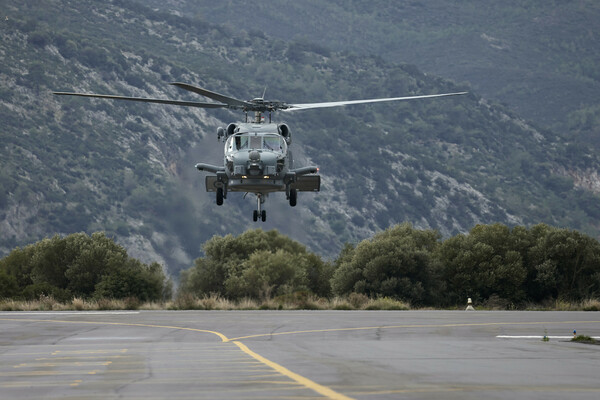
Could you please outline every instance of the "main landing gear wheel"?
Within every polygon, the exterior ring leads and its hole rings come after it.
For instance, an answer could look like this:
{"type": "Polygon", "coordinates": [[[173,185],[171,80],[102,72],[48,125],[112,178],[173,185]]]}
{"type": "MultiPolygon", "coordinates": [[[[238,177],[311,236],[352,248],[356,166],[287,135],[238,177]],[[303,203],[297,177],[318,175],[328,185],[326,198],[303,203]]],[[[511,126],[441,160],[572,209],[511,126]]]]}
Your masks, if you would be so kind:
{"type": "Polygon", "coordinates": [[[254,210],[253,215],[253,220],[255,223],[258,219],[258,211],[256,210],[254,210]]]}
{"type": "Polygon", "coordinates": [[[295,189],[290,189],[289,203],[291,207],[295,207],[297,203],[297,190],[295,189]]]}
{"type": "Polygon", "coordinates": [[[266,211],[264,210],[262,210],[261,214],[261,218],[262,222],[265,222],[266,220],[266,211]]]}
{"type": "Polygon", "coordinates": [[[223,204],[224,195],[223,188],[219,187],[216,192],[216,203],[219,207],[220,206],[223,204]]]}

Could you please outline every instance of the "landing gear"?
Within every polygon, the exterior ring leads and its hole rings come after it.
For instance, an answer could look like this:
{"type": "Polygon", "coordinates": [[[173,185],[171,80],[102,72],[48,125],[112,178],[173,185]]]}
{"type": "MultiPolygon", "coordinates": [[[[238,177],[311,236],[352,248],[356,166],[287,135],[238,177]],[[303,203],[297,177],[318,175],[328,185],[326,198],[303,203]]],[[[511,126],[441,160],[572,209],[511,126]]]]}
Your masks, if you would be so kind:
{"type": "Polygon", "coordinates": [[[297,190],[292,188],[291,190],[290,188],[289,203],[291,207],[295,207],[297,203],[297,190]]]}
{"type": "Polygon", "coordinates": [[[253,215],[253,221],[256,222],[260,218],[262,222],[266,222],[266,212],[265,210],[261,210],[262,206],[262,203],[266,202],[265,201],[265,199],[261,193],[257,193],[259,194],[256,194],[257,198],[257,210],[254,210],[253,215]]]}
{"type": "Polygon", "coordinates": [[[216,195],[216,204],[220,207],[223,203],[224,199],[228,198],[227,197],[227,178],[225,173],[223,172],[217,172],[217,181],[215,184],[216,188],[217,186],[216,195]]]}
{"type": "Polygon", "coordinates": [[[224,192],[222,187],[218,187],[216,193],[216,204],[220,207],[223,203],[224,196],[224,192]]]}

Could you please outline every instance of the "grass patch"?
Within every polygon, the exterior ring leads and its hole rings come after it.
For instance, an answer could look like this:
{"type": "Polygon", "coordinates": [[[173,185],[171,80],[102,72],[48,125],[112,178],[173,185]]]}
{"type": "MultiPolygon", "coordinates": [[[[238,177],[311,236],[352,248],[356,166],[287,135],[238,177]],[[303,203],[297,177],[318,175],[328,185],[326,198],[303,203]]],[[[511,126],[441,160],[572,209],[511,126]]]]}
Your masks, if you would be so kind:
{"type": "Polygon", "coordinates": [[[0,300],[0,311],[82,311],[105,310],[406,310],[410,309],[409,304],[404,302],[385,297],[383,298],[371,299],[364,295],[354,293],[344,297],[322,298],[306,292],[298,292],[259,301],[254,299],[246,298],[236,301],[230,300],[215,294],[200,297],[190,294],[181,294],[173,300],[158,302],[140,302],[137,298],[113,299],[106,298],[96,299],[85,299],[77,297],[67,302],[60,302],[49,296],[42,296],[37,300],[18,300],[8,299],[0,300]]]}
{"type": "MultiPolygon", "coordinates": [[[[77,297],[65,302],[56,301],[52,296],[41,295],[37,300],[26,300],[0,299],[0,311],[82,311],[105,310],[411,310],[411,305],[407,302],[386,297],[370,298],[363,294],[352,293],[347,296],[338,296],[330,298],[319,297],[307,292],[298,292],[261,300],[245,298],[238,300],[230,300],[215,294],[206,295],[201,297],[190,294],[180,294],[175,299],[166,301],[142,302],[133,296],[123,299],[85,299],[77,297]]],[[[540,304],[530,303],[519,309],[534,311],[600,311],[600,300],[594,299],[588,299],[580,302],[570,302],[562,300],[549,300],[540,304]]],[[[488,308],[484,305],[477,310],[499,309],[495,307],[488,308]]],[[[455,310],[465,310],[461,305],[455,310]]],[[[422,309],[439,309],[430,307],[422,309]]]]}
{"type": "Polygon", "coordinates": [[[588,344],[600,344],[598,341],[593,338],[589,336],[583,335],[578,335],[571,339],[571,342],[585,343],[588,344]]]}
{"type": "Polygon", "coordinates": [[[384,297],[382,298],[374,299],[370,299],[365,305],[363,309],[368,310],[409,310],[410,308],[409,304],[398,300],[391,299],[391,298],[384,297]]]}
{"type": "Polygon", "coordinates": [[[600,311],[600,301],[596,299],[589,299],[582,302],[582,310],[585,311],[600,311]]]}

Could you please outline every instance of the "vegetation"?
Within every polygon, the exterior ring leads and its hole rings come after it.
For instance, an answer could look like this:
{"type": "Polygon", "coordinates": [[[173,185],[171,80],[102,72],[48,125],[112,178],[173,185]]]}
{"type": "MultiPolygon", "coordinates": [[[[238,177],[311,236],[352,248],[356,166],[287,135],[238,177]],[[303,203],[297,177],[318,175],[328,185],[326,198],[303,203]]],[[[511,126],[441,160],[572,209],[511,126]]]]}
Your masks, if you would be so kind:
{"type": "Polygon", "coordinates": [[[355,246],[347,245],[334,262],[326,262],[299,243],[275,231],[250,230],[238,236],[215,236],[204,244],[205,256],[197,259],[193,267],[182,272],[180,286],[175,300],[171,300],[171,284],[158,264],[146,265],[127,256],[126,251],[103,233],[69,235],[63,238],[56,236],[13,251],[0,261],[0,307],[5,310],[26,309],[111,309],[115,308],[224,309],[373,309],[402,310],[414,307],[462,308],[468,296],[478,305],[494,309],[515,309],[600,310],[600,242],[581,233],[540,224],[529,229],[519,226],[511,229],[501,224],[475,226],[470,232],[442,240],[436,231],[419,230],[406,223],[388,229],[355,246]]]}
{"type": "Polygon", "coordinates": [[[90,300],[111,299],[137,299],[134,301],[156,301],[171,297],[171,283],[166,277],[160,265],[156,263],[148,265],[128,256],[126,250],[103,233],[99,232],[89,235],[82,233],[72,234],[65,237],[55,236],[22,248],[16,248],[7,256],[0,260],[0,298],[8,298],[20,300],[37,300],[42,297],[64,302],[76,299],[90,300]]]}
{"type": "Polygon", "coordinates": [[[322,261],[319,256],[307,251],[305,247],[274,230],[267,232],[258,229],[248,231],[237,237],[230,235],[223,237],[215,236],[204,245],[205,257],[197,259],[194,267],[181,273],[180,294],[189,293],[200,296],[214,294],[235,300],[243,298],[264,299],[305,291],[318,296],[326,297],[330,295],[329,281],[332,271],[332,266],[322,261]]]}
{"type": "Polygon", "coordinates": [[[438,299],[439,287],[436,275],[440,269],[435,258],[435,250],[438,246],[439,234],[431,230],[417,230],[408,224],[401,224],[376,235],[373,239],[363,241],[357,245],[355,249],[347,249],[339,263],[331,282],[333,292],[338,295],[346,295],[352,293],[364,294],[369,297],[389,297],[409,300],[411,304],[420,305],[431,305],[439,303],[438,299]]]}
{"type": "Polygon", "coordinates": [[[227,20],[231,25],[250,31],[259,27],[269,36],[295,42],[304,50],[313,42],[310,50],[318,52],[318,47],[328,46],[329,51],[345,51],[368,55],[375,54],[390,62],[414,64],[421,70],[458,81],[469,81],[475,90],[485,97],[507,104],[524,118],[542,126],[555,125],[555,131],[585,146],[598,146],[598,92],[600,88],[600,59],[597,51],[599,36],[589,34],[589,29],[600,17],[600,4],[589,0],[488,2],[481,8],[481,0],[408,2],[381,0],[332,0],[325,3],[315,0],[291,3],[287,0],[273,0],[265,4],[255,3],[253,19],[237,11],[245,6],[244,0],[232,0],[216,4],[209,0],[168,3],[158,0],[146,0],[153,7],[178,11],[192,15],[209,15],[216,20],[227,20]],[[573,135],[575,125],[578,137],[573,135]]]}
{"type": "Polygon", "coordinates": [[[588,344],[598,344],[597,340],[589,336],[583,335],[578,335],[571,339],[571,342],[585,343],[588,344]]]}
{"type": "MultiPolygon", "coordinates": [[[[225,207],[215,207],[213,196],[204,192],[203,179],[193,168],[195,161],[222,162],[219,145],[214,139],[215,129],[243,116],[222,110],[192,110],[166,106],[57,97],[50,94],[51,90],[71,90],[166,98],[186,97],[166,83],[181,80],[240,98],[254,98],[268,86],[267,97],[292,102],[324,101],[470,90],[469,96],[429,102],[400,103],[276,115],[277,120],[285,118],[293,128],[296,163],[310,162],[321,167],[323,178],[322,193],[301,197],[298,208],[270,212],[268,225],[298,240],[323,257],[335,258],[346,242],[357,243],[400,222],[411,221],[415,226],[438,230],[444,239],[469,230],[473,225],[500,222],[508,226],[544,223],[576,229],[595,237],[599,235],[600,199],[593,190],[598,156],[560,132],[535,129],[506,107],[486,102],[467,84],[457,84],[422,72],[414,66],[376,56],[336,51],[305,39],[280,40],[255,29],[267,25],[238,12],[254,29],[240,30],[238,24],[199,12],[174,12],[164,9],[196,2],[162,2],[156,6],[131,0],[59,2],[24,0],[8,7],[1,25],[0,104],[0,222],[0,255],[6,255],[14,248],[59,233],[103,231],[152,260],[160,259],[174,276],[203,254],[201,245],[215,235],[240,234],[251,227],[252,202],[232,192],[225,207]]],[[[259,277],[272,267],[256,260],[268,258],[272,262],[287,255],[274,253],[245,262],[249,270],[232,272],[222,295],[236,288],[257,297],[289,290],[277,280],[266,282],[259,277]],[[256,279],[259,287],[239,287],[241,276],[256,279]]],[[[359,23],[383,17],[382,7],[353,2],[353,7],[310,1],[327,11],[344,9],[341,20],[359,23]]],[[[587,105],[569,118],[570,129],[580,136],[592,137],[597,125],[597,107],[587,105]]],[[[585,61],[586,69],[573,64],[581,58],[568,57],[551,65],[592,80],[599,64],[585,61]]],[[[295,254],[306,266],[303,274],[293,274],[291,286],[313,288],[308,269],[317,264],[306,254],[295,254]]],[[[408,280],[421,283],[418,305],[438,301],[431,297],[430,276],[414,274],[408,280]]],[[[409,36],[387,31],[386,42],[410,42],[416,47],[433,39],[414,32],[409,36]]],[[[592,48],[587,42],[555,29],[562,39],[551,46],[592,48]]],[[[378,29],[404,29],[403,24],[376,24],[378,31],[364,28],[366,43],[374,46],[384,42],[368,35],[383,33],[378,29]]],[[[257,5],[256,18],[279,7],[257,5]]],[[[514,261],[514,252],[496,254],[502,262],[514,261]]],[[[374,283],[367,291],[381,290],[384,283],[374,283]]],[[[271,204],[282,205],[282,196],[274,195],[271,204]]],[[[391,280],[384,284],[397,289],[402,283],[391,280]]],[[[581,102],[562,98],[563,102],[577,106],[581,102]]],[[[210,4],[217,11],[227,3],[210,4]]],[[[314,25],[332,29],[330,23],[314,25]]],[[[509,292],[497,295],[518,298],[509,292]]],[[[405,5],[412,11],[420,5],[405,5]]],[[[554,101],[557,96],[540,96],[554,101]]]]}

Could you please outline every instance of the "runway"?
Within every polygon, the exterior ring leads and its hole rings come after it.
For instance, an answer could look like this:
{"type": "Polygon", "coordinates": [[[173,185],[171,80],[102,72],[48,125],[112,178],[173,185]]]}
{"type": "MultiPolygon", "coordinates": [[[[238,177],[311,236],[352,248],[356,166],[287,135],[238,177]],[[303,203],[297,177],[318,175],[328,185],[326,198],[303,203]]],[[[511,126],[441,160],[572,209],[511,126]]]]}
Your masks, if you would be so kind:
{"type": "Polygon", "coordinates": [[[600,399],[600,346],[568,342],[574,330],[588,336],[600,336],[600,312],[342,311],[141,311],[137,312],[0,312],[0,391],[2,399],[239,399],[507,399],[600,399]],[[551,337],[548,343],[538,339],[545,335],[551,337]]]}

